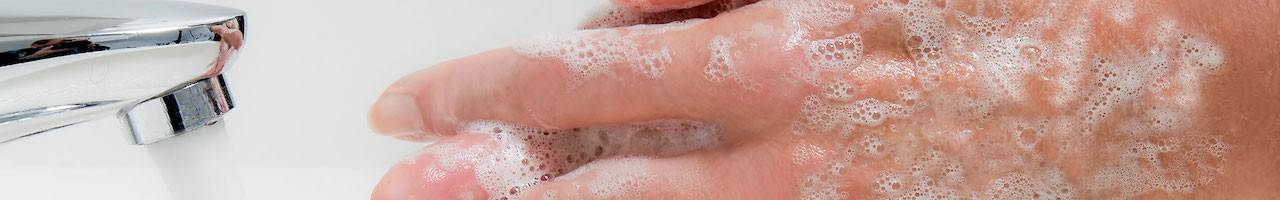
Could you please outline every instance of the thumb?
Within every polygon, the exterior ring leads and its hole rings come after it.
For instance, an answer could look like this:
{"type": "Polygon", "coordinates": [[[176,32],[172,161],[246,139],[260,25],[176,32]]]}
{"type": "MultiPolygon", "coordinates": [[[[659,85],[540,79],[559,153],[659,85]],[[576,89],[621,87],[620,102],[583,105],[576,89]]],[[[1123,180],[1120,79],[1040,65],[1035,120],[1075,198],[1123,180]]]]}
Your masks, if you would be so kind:
{"type": "Polygon", "coordinates": [[[615,0],[614,4],[606,5],[596,9],[578,28],[583,29],[592,29],[622,27],[643,24],[662,24],[693,19],[705,19],[714,17],[722,13],[734,10],[754,3],[758,0],[615,0]],[[697,2],[688,6],[675,6],[673,2],[697,2]]]}
{"type": "Polygon", "coordinates": [[[689,8],[704,4],[705,4],[714,0],[613,0],[614,3],[620,6],[631,10],[651,13],[672,10],[689,8]]]}

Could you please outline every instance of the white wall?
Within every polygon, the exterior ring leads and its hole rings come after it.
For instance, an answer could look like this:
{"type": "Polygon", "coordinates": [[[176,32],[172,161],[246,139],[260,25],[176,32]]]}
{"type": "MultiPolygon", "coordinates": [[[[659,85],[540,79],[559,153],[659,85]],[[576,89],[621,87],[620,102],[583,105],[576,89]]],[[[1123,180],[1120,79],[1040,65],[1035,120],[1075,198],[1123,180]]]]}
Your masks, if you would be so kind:
{"type": "MultiPolygon", "coordinates": [[[[226,116],[224,123],[247,196],[251,199],[364,199],[388,166],[422,146],[373,135],[364,123],[366,110],[384,88],[399,77],[438,62],[503,46],[534,35],[571,30],[590,10],[606,0],[555,0],[549,1],[497,0],[447,1],[417,0],[363,0],[333,1],[305,0],[194,0],[242,9],[248,12],[246,44],[238,60],[225,75],[238,107],[226,116]]],[[[112,117],[38,135],[19,145],[0,145],[0,169],[0,199],[167,199],[164,189],[145,151],[138,147],[127,146],[116,120],[112,117]]]]}

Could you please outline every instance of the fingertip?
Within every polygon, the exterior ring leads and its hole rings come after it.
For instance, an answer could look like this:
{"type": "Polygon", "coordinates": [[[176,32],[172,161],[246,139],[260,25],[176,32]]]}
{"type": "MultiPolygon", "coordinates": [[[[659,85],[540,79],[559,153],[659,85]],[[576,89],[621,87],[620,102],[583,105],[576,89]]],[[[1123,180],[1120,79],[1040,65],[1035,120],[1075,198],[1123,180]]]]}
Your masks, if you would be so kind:
{"type": "Polygon", "coordinates": [[[448,199],[453,197],[457,197],[464,192],[458,191],[470,191],[471,187],[463,187],[470,185],[459,183],[462,181],[448,179],[455,175],[445,174],[446,172],[437,170],[435,175],[440,179],[433,182],[429,179],[430,171],[425,169],[438,167],[433,158],[423,158],[424,154],[412,157],[416,162],[398,164],[388,170],[374,189],[370,199],[381,200],[448,199]]]}
{"type": "Polygon", "coordinates": [[[413,194],[411,193],[414,184],[403,177],[407,177],[404,169],[408,165],[396,165],[388,171],[374,188],[370,199],[375,200],[392,200],[409,199],[413,194]]]}
{"type": "Polygon", "coordinates": [[[408,94],[393,91],[389,91],[377,100],[371,108],[368,114],[368,124],[371,129],[380,134],[406,139],[420,140],[433,138],[435,137],[426,133],[422,115],[422,111],[417,104],[417,99],[408,94]]]}
{"type": "Polygon", "coordinates": [[[448,61],[407,75],[394,82],[372,105],[367,113],[368,125],[374,132],[406,140],[430,142],[443,137],[454,135],[456,126],[464,118],[476,115],[495,103],[493,96],[505,93],[495,88],[489,77],[496,73],[515,73],[510,71],[519,65],[510,50],[492,51],[448,61]]]}
{"type": "Polygon", "coordinates": [[[477,134],[464,134],[454,137],[450,137],[440,140],[440,144],[427,146],[423,151],[410,156],[399,162],[388,170],[372,191],[371,199],[392,199],[396,200],[415,199],[485,199],[487,194],[479,182],[472,158],[478,154],[485,154],[492,153],[488,146],[482,147],[478,150],[471,145],[482,145],[489,137],[477,134]]]}

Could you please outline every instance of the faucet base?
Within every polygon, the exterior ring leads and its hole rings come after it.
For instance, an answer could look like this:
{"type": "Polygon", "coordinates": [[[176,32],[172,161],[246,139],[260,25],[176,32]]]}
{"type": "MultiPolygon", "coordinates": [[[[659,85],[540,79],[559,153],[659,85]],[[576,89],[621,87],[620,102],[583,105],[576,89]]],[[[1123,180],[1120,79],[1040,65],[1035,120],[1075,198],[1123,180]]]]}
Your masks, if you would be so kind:
{"type": "Polygon", "coordinates": [[[131,134],[135,144],[142,145],[153,143],[216,123],[220,120],[222,115],[235,106],[221,74],[203,80],[195,81],[159,96],[142,102],[122,110],[120,117],[131,134]]]}

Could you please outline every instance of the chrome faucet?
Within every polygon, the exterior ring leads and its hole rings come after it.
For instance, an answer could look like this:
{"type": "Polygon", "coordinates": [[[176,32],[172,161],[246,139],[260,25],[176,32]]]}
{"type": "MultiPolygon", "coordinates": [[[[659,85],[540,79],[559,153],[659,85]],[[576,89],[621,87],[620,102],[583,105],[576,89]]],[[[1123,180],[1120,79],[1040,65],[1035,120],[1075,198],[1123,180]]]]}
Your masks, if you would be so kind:
{"type": "Polygon", "coordinates": [[[204,127],[220,121],[222,115],[234,107],[222,74],[243,44],[245,24],[244,12],[234,9],[188,2],[127,0],[97,1],[42,0],[38,1],[0,0],[0,144],[24,137],[90,120],[114,115],[120,118],[127,132],[131,133],[134,144],[148,144],[204,127]]]}

